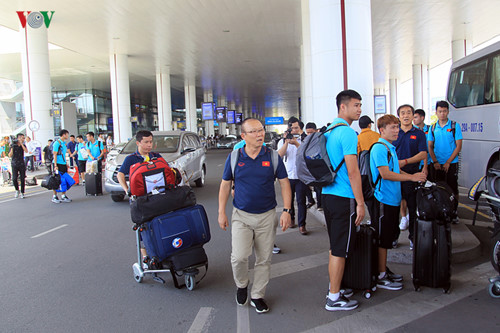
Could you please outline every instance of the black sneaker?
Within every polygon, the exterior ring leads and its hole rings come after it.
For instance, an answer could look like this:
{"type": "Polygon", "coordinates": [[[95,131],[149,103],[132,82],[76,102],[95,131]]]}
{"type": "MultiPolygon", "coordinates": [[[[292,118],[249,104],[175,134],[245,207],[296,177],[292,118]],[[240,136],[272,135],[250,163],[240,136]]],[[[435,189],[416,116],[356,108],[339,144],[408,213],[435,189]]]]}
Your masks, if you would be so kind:
{"type": "Polygon", "coordinates": [[[403,276],[399,274],[393,273],[387,266],[386,268],[386,273],[391,280],[396,282],[400,282],[403,281],[403,276]]]}
{"type": "Polygon", "coordinates": [[[356,300],[350,300],[346,297],[343,295],[341,293],[338,299],[334,301],[329,298],[327,298],[326,302],[325,309],[329,311],[339,311],[343,310],[345,311],[349,310],[353,310],[357,308],[359,304],[356,300]]]}
{"type": "Polygon", "coordinates": [[[247,304],[248,296],[247,287],[243,288],[238,288],[237,291],[236,298],[237,304],[243,306],[247,304]]]}
{"type": "Polygon", "coordinates": [[[269,311],[269,308],[262,297],[258,299],[251,299],[251,303],[250,301],[251,306],[255,307],[257,313],[264,313],[269,311]]]}

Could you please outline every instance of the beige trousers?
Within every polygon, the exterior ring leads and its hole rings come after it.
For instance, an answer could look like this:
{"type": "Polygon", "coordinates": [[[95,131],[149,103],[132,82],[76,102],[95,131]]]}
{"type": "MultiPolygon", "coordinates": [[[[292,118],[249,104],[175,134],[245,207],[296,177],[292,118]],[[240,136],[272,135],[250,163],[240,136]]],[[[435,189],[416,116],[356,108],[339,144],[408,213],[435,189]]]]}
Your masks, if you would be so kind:
{"type": "Polygon", "coordinates": [[[265,294],[265,290],[270,278],[270,271],[272,254],[276,233],[277,222],[275,209],[259,214],[251,214],[233,207],[232,218],[232,245],[231,262],[235,283],[238,288],[244,288],[248,286],[249,282],[249,275],[248,258],[252,253],[252,248],[254,248],[255,254],[254,278],[250,296],[255,299],[263,298],[265,294]]]}

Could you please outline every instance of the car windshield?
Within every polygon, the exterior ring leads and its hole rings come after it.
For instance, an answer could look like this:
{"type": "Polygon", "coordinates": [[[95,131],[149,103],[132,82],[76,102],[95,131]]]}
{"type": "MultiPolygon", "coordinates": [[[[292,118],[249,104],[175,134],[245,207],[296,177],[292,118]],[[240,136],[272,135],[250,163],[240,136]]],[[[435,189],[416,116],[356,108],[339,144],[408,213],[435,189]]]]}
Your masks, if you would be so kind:
{"type": "Polygon", "coordinates": [[[221,144],[222,143],[229,143],[235,141],[236,139],[232,137],[224,137],[219,140],[221,144]]]}
{"type": "MultiPolygon", "coordinates": [[[[153,147],[152,151],[159,153],[173,153],[178,150],[179,142],[179,135],[158,135],[153,137],[153,147]]],[[[130,154],[136,152],[137,148],[136,139],[130,140],[122,151],[123,154],[130,154]]]]}

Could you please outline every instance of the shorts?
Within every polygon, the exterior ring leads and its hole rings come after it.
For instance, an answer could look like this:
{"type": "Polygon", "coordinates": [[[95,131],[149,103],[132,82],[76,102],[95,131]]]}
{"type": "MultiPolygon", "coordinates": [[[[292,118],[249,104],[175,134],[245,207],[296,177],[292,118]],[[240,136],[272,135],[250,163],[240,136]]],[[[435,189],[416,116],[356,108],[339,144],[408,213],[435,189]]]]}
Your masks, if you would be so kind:
{"type": "Polygon", "coordinates": [[[371,226],[377,231],[379,239],[379,247],[387,249],[393,249],[392,243],[399,236],[399,220],[400,206],[392,206],[381,203],[374,198],[367,203],[369,210],[371,221],[371,226]]]}
{"type": "Polygon", "coordinates": [[[58,162],[57,166],[59,173],[67,173],[67,165],[65,164],[59,164],[58,162]]]}
{"type": "Polygon", "coordinates": [[[78,160],[78,167],[79,173],[84,173],[86,170],[86,160],[78,160]]]}
{"type": "Polygon", "coordinates": [[[325,218],[330,242],[330,250],[332,255],[338,257],[347,257],[350,250],[354,247],[356,229],[355,224],[356,216],[356,203],[354,199],[326,194],[322,194],[322,205],[324,209],[325,218]]]}

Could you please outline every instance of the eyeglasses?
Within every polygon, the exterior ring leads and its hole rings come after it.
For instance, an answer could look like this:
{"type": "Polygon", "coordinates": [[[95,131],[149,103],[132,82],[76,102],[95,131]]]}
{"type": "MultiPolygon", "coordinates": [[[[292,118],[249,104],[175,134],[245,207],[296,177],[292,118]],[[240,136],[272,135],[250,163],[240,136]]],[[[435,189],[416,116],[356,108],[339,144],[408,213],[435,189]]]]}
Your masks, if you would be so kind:
{"type": "Polygon", "coordinates": [[[253,130],[245,132],[243,133],[252,134],[256,134],[261,133],[265,131],[264,128],[259,128],[261,129],[253,130]]]}

